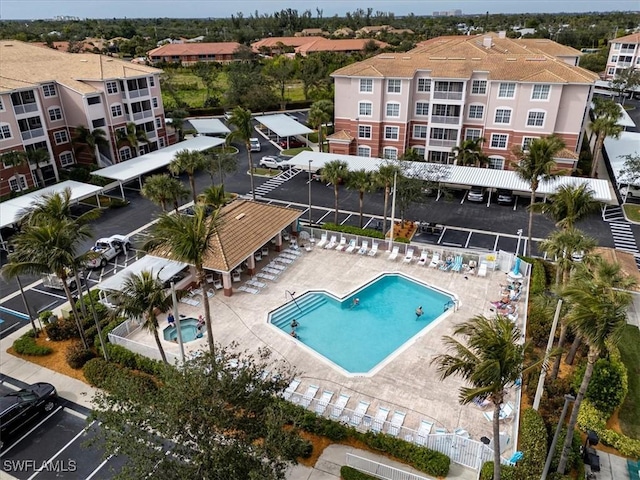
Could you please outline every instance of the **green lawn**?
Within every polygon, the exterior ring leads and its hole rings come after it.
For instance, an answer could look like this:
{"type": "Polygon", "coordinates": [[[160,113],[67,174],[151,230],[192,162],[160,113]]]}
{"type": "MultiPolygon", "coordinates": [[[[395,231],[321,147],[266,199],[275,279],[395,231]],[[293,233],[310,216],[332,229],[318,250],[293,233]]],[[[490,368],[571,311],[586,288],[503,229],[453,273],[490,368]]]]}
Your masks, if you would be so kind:
{"type": "Polygon", "coordinates": [[[286,156],[290,156],[292,157],[303,151],[312,151],[312,149],[308,147],[300,147],[298,148],[286,149],[281,152],[281,155],[286,156]]]}
{"type": "Polygon", "coordinates": [[[624,204],[623,207],[625,212],[628,219],[635,222],[640,222],[640,206],[635,204],[624,204]]]}
{"type": "Polygon", "coordinates": [[[619,421],[622,432],[629,437],[640,440],[640,330],[636,327],[631,325],[627,325],[623,333],[619,346],[622,360],[628,371],[628,393],[626,398],[619,411],[619,421]]]}

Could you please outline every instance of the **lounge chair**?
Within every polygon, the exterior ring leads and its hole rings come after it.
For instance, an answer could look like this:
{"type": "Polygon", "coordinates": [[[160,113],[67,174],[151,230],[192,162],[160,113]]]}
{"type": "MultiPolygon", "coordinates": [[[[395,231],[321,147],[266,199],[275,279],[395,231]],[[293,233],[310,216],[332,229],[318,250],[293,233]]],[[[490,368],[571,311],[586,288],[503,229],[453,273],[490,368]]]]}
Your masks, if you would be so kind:
{"type": "Polygon", "coordinates": [[[425,445],[427,438],[430,433],[434,423],[426,420],[422,420],[419,429],[417,433],[416,442],[419,445],[425,445]]]}
{"type": "Polygon", "coordinates": [[[354,426],[357,426],[361,424],[362,420],[368,409],[371,403],[361,400],[358,404],[351,419],[350,424],[354,426]]]}
{"type": "Polygon", "coordinates": [[[487,273],[488,264],[484,261],[480,263],[477,274],[478,277],[486,277],[487,273]]]}
{"type": "Polygon", "coordinates": [[[262,288],[266,287],[267,284],[265,283],[252,278],[246,282],[246,284],[257,288],[262,288]]]}
{"type": "Polygon", "coordinates": [[[256,274],[256,277],[268,280],[275,281],[277,277],[274,275],[270,273],[265,273],[264,271],[256,274]]]}
{"type": "Polygon", "coordinates": [[[438,435],[444,435],[448,434],[447,428],[439,427],[435,429],[435,434],[438,435]]]}
{"type": "Polygon", "coordinates": [[[319,389],[319,387],[314,385],[310,385],[307,389],[307,390],[302,397],[300,401],[300,405],[306,408],[310,405],[313,399],[317,393],[319,389]]]}
{"type": "Polygon", "coordinates": [[[261,254],[263,257],[267,257],[269,254],[269,250],[268,246],[263,246],[261,249],[261,254]]]}
{"type": "Polygon", "coordinates": [[[454,262],[452,258],[451,257],[447,257],[447,260],[444,262],[439,266],[439,270],[443,271],[447,271],[451,269],[453,266],[454,262]]]}
{"type": "Polygon", "coordinates": [[[483,399],[479,397],[475,397],[472,402],[478,407],[483,410],[487,408],[487,407],[491,405],[491,400],[490,402],[487,398],[483,399]]]}
{"type": "Polygon", "coordinates": [[[334,394],[332,391],[324,390],[321,396],[316,404],[315,411],[318,415],[323,415],[334,394]]]}
{"type": "Polygon", "coordinates": [[[256,294],[260,292],[259,291],[257,288],[250,287],[245,285],[243,285],[239,287],[238,286],[237,290],[252,294],[256,294]]]}
{"type": "Polygon", "coordinates": [[[350,396],[346,394],[341,394],[338,398],[331,411],[330,417],[334,419],[340,418],[344,409],[350,398],[350,396]]]}
{"type": "Polygon", "coordinates": [[[237,282],[241,281],[241,275],[239,271],[238,270],[234,270],[232,273],[232,282],[237,282]]]}
{"type": "Polygon", "coordinates": [[[453,272],[460,272],[462,268],[463,262],[463,257],[459,255],[457,255],[451,268],[452,273],[453,272]]]}
{"type": "Polygon", "coordinates": [[[293,263],[293,260],[285,255],[280,254],[275,260],[277,262],[282,263],[286,265],[293,263]]]}
{"type": "Polygon", "coordinates": [[[424,250],[421,253],[419,260],[417,261],[417,265],[421,266],[425,266],[428,259],[428,251],[424,250]]]}
{"type": "Polygon", "coordinates": [[[368,241],[363,241],[361,248],[356,252],[360,255],[363,255],[367,253],[368,249],[368,241]]]}
{"type": "Polygon", "coordinates": [[[352,253],[358,248],[357,241],[355,240],[351,240],[348,247],[346,248],[345,252],[348,253],[352,253]]]}
{"type": "Polygon", "coordinates": [[[466,429],[461,428],[457,428],[453,433],[457,436],[462,438],[469,439],[470,437],[470,435],[466,429]]]}
{"type": "Polygon", "coordinates": [[[319,248],[323,248],[327,243],[327,233],[322,233],[321,237],[317,244],[315,245],[319,248]]]}
{"type": "MultiPolygon", "coordinates": [[[[513,414],[514,408],[511,403],[507,403],[502,405],[499,415],[499,420],[509,420],[513,414]]],[[[483,412],[483,416],[487,421],[492,422],[493,420],[494,410],[492,409],[491,411],[487,411],[483,412]]]]}
{"type": "Polygon", "coordinates": [[[260,251],[256,251],[254,254],[255,261],[259,261],[258,262],[262,260],[262,255],[260,251]]]}
{"type": "Polygon", "coordinates": [[[337,243],[337,237],[336,235],[332,235],[330,241],[323,247],[326,249],[332,249],[336,247],[337,243]]]}
{"type": "Polygon", "coordinates": [[[437,268],[440,262],[440,254],[436,253],[434,253],[434,254],[431,261],[429,265],[430,268],[437,268]]]}
{"type": "Polygon", "coordinates": [[[297,379],[293,379],[292,381],[283,393],[283,397],[284,399],[289,400],[293,394],[297,389],[301,383],[301,381],[297,379]]]}
{"type": "Polygon", "coordinates": [[[392,436],[397,436],[403,424],[406,417],[406,412],[395,411],[391,420],[391,423],[387,433],[392,436]]]}
{"type": "Polygon", "coordinates": [[[399,253],[399,246],[394,246],[392,251],[391,252],[388,257],[388,261],[389,260],[395,261],[399,253]]]}
{"type": "Polygon", "coordinates": [[[368,255],[373,257],[376,256],[376,255],[378,251],[378,242],[374,242],[373,241],[371,250],[368,253],[368,255]]]}
{"type": "Polygon", "coordinates": [[[284,265],[273,261],[268,264],[267,267],[273,269],[280,271],[282,271],[286,270],[287,267],[284,265]]]}
{"type": "Polygon", "coordinates": [[[381,432],[387,419],[388,415],[390,411],[388,408],[383,407],[379,407],[375,417],[373,420],[371,430],[377,433],[381,432]]]}
{"type": "Polygon", "coordinates": [[[508,461],[508,465],[515,466],[518,461],[522,460],[524,456],[523,452],[519,451],[515,451],[508,461]]]}
{"type": "Polygon", "coordinates": [[[409,248],[407,251],[403,260],[403,263],[409,263],[413,260],[414,256],[414,248],[409,248]]]}
{"type": "Polygon", "coordinates": [[[341,251],[345,249],[347,245],[346,237],[341,237],[339,244],[335,247],[336,252],[337,251],[341,251]]]}

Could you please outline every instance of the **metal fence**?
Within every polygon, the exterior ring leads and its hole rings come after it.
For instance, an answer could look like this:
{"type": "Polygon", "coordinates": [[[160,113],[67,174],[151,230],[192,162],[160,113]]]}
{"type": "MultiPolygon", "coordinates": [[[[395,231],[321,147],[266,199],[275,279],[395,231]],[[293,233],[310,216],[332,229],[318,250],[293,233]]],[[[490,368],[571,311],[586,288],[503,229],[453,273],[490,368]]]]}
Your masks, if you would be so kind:
{"type": "Polygon", "coordinates": [[[408,472],[355,455],[348,453],[346,455],[346,465],[358,470],[385,480],[430,480],[428,478],[408,472]]]}
{"type": "MultiPolygon", "coordinates": [[[[109,342],[116,345],[119,345],[133,352],[155,360],[161,360],[160,352],[157,348],[126,338],[131,334],[141,329],[141,326],[134,320],[129,319],[116,327],[108,334],[109,342]]],[[[179,356],[171,352],[165,350],[165,354],[168,362],[172,364],[179,364],[179,356]]]]}

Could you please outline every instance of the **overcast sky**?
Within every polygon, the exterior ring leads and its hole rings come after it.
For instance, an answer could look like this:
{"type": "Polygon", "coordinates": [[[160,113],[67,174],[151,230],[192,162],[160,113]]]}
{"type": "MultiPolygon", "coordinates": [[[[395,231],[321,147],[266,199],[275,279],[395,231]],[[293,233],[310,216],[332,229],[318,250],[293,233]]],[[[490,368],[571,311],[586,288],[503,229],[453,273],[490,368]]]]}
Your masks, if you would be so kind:
{"type": "Polygon", "coordinates": [[[156,0],[0,0],[0,19],[46,19],[64,15],[85,18],[146,18],[169,17],[187,18],[206,17],[227,17],[241,11],[246,17],[258,10],[261,14],[270,13],[288,8],[296,9],[300,12],[309,9],[315,17],[318,5],[322,8],[324,17],[339,15],[361,8],[365,10],[370,7],[375,11],[393,12],[397,15],[405,15],[411,13],[418,15],[429,15],[434,11],[461,9],[464,14],[489,13],[518,13],[535,12],[554,13],[558,12],[619,11],[640,11],[640,2],[636,0],[536,0],[532,1],[514,0],[363,0],[348,1],[340,0],[278,0],[156,0]]]}

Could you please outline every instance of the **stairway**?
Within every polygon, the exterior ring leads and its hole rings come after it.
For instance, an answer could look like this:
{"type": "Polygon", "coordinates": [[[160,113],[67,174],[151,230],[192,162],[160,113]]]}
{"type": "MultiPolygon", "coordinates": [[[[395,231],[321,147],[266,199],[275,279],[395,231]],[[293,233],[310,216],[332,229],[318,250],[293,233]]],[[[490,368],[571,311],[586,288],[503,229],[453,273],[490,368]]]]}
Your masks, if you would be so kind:
{"type": "MultiPolygon", "coordinates": [[[[292,178],[302,172],[302,170],[296,168],[292,168],[283,171],[283,172],[276,176],[271,178],[267,181],[259,186],[255,188],[255,197],[262,197],[266,195],[279,186],[292,178]]],[[[253,194],[249,191],[248,195],[249,197],[253,194]]]]}
{"type": "Polygon", "coordinates": [[[636,264],[640,270],[640,252],[633,232],[631,228],[631,224],[626,220],[620,206],[607,206],[603,215],[603,220],[609,223],[610,228],[614,242],[615,249],[633,254],[635,258],[636,264]]]}
{"type": "Polygon", "coordinates": [[[270,319],[271,324],[283,330],[287,330],[293,319],[300,321],[308,314],[327,302],[325,295],[317,293],[308,293],[288,303],[271,314],[270,319]]]}

